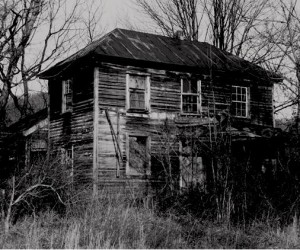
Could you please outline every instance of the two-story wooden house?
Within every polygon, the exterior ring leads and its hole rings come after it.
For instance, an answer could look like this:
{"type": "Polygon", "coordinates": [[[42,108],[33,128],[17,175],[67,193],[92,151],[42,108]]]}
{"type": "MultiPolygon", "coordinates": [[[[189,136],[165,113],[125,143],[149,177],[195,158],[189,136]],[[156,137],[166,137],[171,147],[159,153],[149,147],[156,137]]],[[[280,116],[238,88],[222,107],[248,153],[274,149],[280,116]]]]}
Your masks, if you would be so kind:
{"type": "MultiPolygon", "coordinates": [[[[165,136],[167,130],[170,135],[178,128],[202,128],[202,132],[212,133],[212,126],[230,117],[230,130],[235,139],[240,138],[244,140],[260,138],[265,128],[273,128],[273,84],[281,81],[280,77],[236,56],[221,50],[205,42],[191,41],[121,29],[116,29],[41,74],[40,78],[48,80],[50,99],[50,142],[52,146],[52,152],[57,151],[69,165],[71,174],[81,183],[93,184],[94,194],[102,185],[119,186],[136,186],[142,190],[152,182],[159,181],[159,155],[167,153],[165,141],[175,139],[171,136],[165,136]]],[[[188,184],[188,174],[183,174],[182,165],[188,161],[184,158],[185,142],[172,143],[173,174],[178,175],[178,182],[183,186],[188,184]]],[[[203,170],[204,161],[199,154],[192,166],[203,170]]]]}

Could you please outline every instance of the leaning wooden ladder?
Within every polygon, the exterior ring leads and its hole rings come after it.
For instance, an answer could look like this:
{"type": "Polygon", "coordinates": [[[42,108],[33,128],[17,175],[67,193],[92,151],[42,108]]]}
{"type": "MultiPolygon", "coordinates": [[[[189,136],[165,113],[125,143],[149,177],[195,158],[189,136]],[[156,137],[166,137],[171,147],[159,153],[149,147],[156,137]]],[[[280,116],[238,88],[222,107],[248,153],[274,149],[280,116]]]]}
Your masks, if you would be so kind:
{"type": "Polygon", "coordinates": [[[116,155],[117,161],[117,177],[120,177],[120,172],[122,157],[122,153],[120,147],[119,130],[120,132],[120,115],[118,109],[117,112],[117,134],[116,134],[111,121],[109,114],[108,109],[105,109],[105,112],[107,120],[109,124],[112,137],[113,142],[116,155]]]}

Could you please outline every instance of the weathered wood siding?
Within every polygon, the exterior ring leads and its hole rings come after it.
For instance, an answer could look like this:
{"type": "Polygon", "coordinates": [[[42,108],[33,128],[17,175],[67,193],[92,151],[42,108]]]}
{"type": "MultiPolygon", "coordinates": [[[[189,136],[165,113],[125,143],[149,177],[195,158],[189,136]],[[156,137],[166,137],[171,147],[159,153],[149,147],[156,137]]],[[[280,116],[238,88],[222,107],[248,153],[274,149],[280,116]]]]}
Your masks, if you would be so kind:
{"type": "Polygon", "coordinates": [[[90,183],[92,178],[93,148],[93,69],[82,69],[77,71],[74,75],[70,75],[63,78],[54,79],[49,81],[50,105],[50,140],[51,152],[56,152],[58,156],[56,157],[60,157],[60,151],[62,147],[73,146],[74,158],[75,181],[83,183],[90,183]],[[72,112],[68,112],[62,113],[62,80],[71,79],[73,79],[73,108],[72,112]]]}
{"type": "MultiPolygon", "coordinates": [[[[92,67],[88,70],[82,70],[71,76],[74,80],[73,97],[73,112],[61,113],[62,90],[61,81],[69,77],[52,80],[49,85],[50,99],[50,140],[55,150],[65,145],[72,144],[74,148],[74,166],[82,173],[80,179],[89,182],[96,179],[98,186],[108,186],[121,188],[128,186],[147,194],[151,182],[159,180],[161,176],[159,172],[159,160],[157,156],[161,153],[161,143],[163,135],[160,133],[166,119],[188,125],[202,123],[207,119],[224,110],[230,111],[231,99],[231,85],[243,86],[250,88],[250,106],[248,118],[234,118],[235,122],[246,126],[250,124],[272,126],[273,119],[272,96],[272,85],[257,83],[242,79],[216,77],[212,79],[208,76],[197,73],[191,73],[153,69],[105,63],[97,63],[97,75],[92,67]],[[126,166],[128,151],[128,135],[145,136],[151,137],[150,146],[152,156],[151,163],[152,176],[129,176],[126,172],[126,166]],[[136,113],[126,111],[126,74],[133,74],[144,73],[150,76],[150,110],[146,112],[136,113]],[[181,110],[181,78],[185,76],[189,77],[192,75],[201,81],[201,113],[192,116],[180,114],[181,110]],[[98,116],[94,114],[94,86],[98,89],[97,102],[98,116]],[[93,146],[93,138],[96,134],[97,143],[93,146]],[[96,152],[96,157],[92,154],[96,144],[96,152]],[[97,179],[94,177],[96,168],[97,179]],[[97,128],[93,131],[95,124],[97,128]],[[97,121],[92,120],[96,117],[97,121]]],[[[179,170],[178,157],[173,157],[175,172],[179,170]]],[[[179,143],[172,145],[172,151],[179,153],[179,143]]],[[[171,126],[175,126],[172,122],[171,126]]]]}
{"type": "MultiPolygon", "coordinates": [[[[162,70],[157,70],[103,63],[99,65],[99,102],[98,143],[98,180],[100,185],[121,186],[128,185],[148,187],[148,181],[158,177],[157,157],[152,158],[151,165],[152,175],[147,177],[126,175],[126,135],[134,135],[147,136],[151,137],[151,154],[156,156],[160,154],[162,135],[158,133],[166,118],[175,119],[187,124],[199,121],[204,118],[213,116],[214,113],[218,113],[224,110],[230,111],[231,97],[231,85],[245,86],[250,88],[250,117],[235,119],[238,123],[262,125],[272,126],[272,87],[268,86],[258,86],[258,84],[249,82],[243,79],[217,78],[210,80],[206,75],[196,75],[196,78],[201,80],[201,114],[197,116],[180,115],[181,107],[181,85],[180,80],[182,76],[191,75],[184,72],[174,72],[162,70]],[[126,111],[126,73],[145,73],[150,74],[150,112],[143,114],[133,114],[126,111]],[[119,146],[121,150],[120,160],[119,164],[116,155],[117,147],[116,140],[113,134],[119,134],[119,146]]],[[[179,152],[179,145],[173,145],[173,151],[179,152]]]]}

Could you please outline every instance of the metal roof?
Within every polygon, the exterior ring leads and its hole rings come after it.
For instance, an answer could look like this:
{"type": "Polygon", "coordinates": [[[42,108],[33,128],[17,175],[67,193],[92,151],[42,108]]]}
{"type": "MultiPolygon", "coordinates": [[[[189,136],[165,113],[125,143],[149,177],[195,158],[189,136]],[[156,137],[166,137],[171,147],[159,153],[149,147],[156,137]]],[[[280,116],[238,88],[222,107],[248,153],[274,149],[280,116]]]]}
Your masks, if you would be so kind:
{"type": "Polygon", "coordinates": [[[205,42],[182,40],[159,35],[151,34],[129,30],[121,29],[117,28],[104,36],[98,40],[93,42],[81,50],[47,70],[40,74],[40,78],[51,78],[65,67],[80,59],[94,55],[105,57],[119,58],[137,61],[155,63],[161,67],[164,65],[184,66],[199,69],[214,70],[226,72],[243,72],[248,73],[254,76],[279,78],[279,76],[263,69],[256,65],[229,53],[221,50],[205,42]]]}

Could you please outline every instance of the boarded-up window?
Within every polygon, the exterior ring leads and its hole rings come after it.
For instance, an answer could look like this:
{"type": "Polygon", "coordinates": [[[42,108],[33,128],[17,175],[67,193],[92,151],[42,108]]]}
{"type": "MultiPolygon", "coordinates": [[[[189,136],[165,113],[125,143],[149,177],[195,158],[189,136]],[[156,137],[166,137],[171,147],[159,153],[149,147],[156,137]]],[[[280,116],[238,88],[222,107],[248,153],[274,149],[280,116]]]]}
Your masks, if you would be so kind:
{"type": "Polygon", "coordinates": [[[128,175],[150,175],[149,148],[149,138],[144,136],[130,136],[132,135],[128,136],[128,159],[126,173],[128,175]]]}
{"type": "Polygon", "coordinates": [[[181,88],[182,108],[182,113],[199,113],[200,109],[200,91],[201,81],[197,81],[196,79],[192,79],[185,78],[181,79],[181,88]]]}
{"type": "Polygon", "coordinates": [[[62,95],[63,93],[62,100],[62,111],[63,113],[68,111],[72,111],[73,101],[72,79],[71,81],[70,79],[68,80],[63,81],[62,88],[62,95]]]}
{"type": "Polygon", "coordinates": [[[186,188],[193,186],[194,187],[198,185],[203,185],[205,180],[205,178],[203,170],[203,166],[202,157],[188,157],[184,156],[182,157],[181,180],[181,187],[186,188]]]}
{"type": "Polygon", "coordinates": [[[128,84],[127,82],[128,90],[128,109],[135,110],[148,110],[149,108],[149,100],[148,96],[149,92],[149,78],[151,77],[144,75],[134,75],[128,74],[127,78],[128,84]]]}
{"type": "Polygon", "coordinates": [[[205,176],[202,158],[199,154],[200,145],[198,145],[195,143],[191,141],[182,141],[181,144],[181,160],[180,165],[181,163],[180,170],[180,187],[185,188],[200,186],[204,185],[205,180],[205,176]]]}
{"type": "Polygon", "coordinates": [[[248,113],[249,97],[248,98],[249,92],[247,87],[233,86],[232,87],[232,115],[238,117],[248,117],[248,113]]]}

